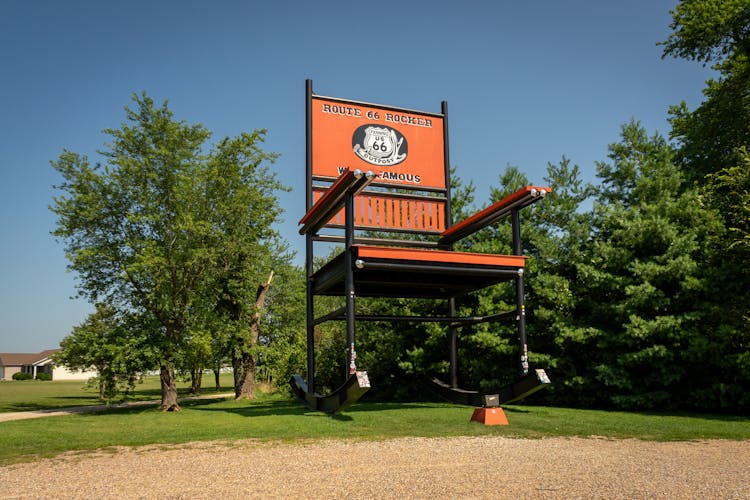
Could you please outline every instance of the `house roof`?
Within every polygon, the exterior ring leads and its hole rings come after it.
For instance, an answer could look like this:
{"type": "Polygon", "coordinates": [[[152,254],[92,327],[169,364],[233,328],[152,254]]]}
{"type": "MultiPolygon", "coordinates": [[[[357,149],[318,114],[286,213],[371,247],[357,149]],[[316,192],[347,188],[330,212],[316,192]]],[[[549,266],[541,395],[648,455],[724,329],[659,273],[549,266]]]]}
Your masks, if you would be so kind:
{"type": "Polygon", "coordinates": [[[45,350],[38,353],[0,353],[0,364],[4,366],[16,366],[33,365],[45,360],[51,355],[61,350],[59,349],[48,349],[50,350],[45,350]]]}

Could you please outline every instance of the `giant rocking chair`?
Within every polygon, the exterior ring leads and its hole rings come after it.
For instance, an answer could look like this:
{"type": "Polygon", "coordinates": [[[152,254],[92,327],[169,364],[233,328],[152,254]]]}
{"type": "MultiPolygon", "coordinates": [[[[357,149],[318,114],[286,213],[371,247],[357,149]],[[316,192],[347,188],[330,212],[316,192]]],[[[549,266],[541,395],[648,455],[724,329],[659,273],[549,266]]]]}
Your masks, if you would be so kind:
{"type": "Polygon", "coordinates": [[[525,257],[521,253],[519,210],[538,201],[551,191],[548,187],[530,186],[523,188],[459,223],[452,225],[448,148],[447,103],[442,102],[441,113],[429,113],[315,95],[310,79],[306,83],[307,174],[306,213],[300,222],[300,233],[306,236],[307,309],[307,383],[301,375],[294,375],[290,382],[295,393],[310,409],[331,413],[343,410],[358,400],[371,387],[366,372],[356,368],[355,327],[357,321],[410,321],[447,323],[447,347],[450,364],[447,382],[432,378],[432,386],[441,396],[453,402],[477,406],[508,403],[519,400],[550,384],[544,370],[529,370],[525,325],[524,280],[525,257]],[[459,326],[505,320],[514,319],[517,327],[520,371],[518,380],[489,394],[459,388],[457,377],[457,335],[459,326]],[[346,321],[348,377],[339,388],[327,396],[315,392],[315,327],[325,321],[346,321]],[[445,317],[357,315],[356,297],[443,299],[447,304],[445,317]],[[507,280],[515,282],[516,310],[483,316],[457,317],[455,298],[507,280]],[[506,217],[511,220],[513,256],[452,251],[455,242],[506,217]],[[313,265],[315,242],[342,243],[344,251],[315,271],[313,265]],[[314,296],[344,296],[345,306],[316,317],[314,296]],[[373,234],[420,235],[412,238],[367,237],[373,234]]]}

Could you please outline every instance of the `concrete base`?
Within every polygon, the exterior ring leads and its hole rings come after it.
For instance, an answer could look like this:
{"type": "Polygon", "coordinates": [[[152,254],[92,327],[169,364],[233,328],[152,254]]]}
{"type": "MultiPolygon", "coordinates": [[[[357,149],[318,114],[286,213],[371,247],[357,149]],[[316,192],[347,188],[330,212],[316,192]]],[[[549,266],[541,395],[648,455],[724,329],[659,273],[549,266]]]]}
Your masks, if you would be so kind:
{"type": "Polygon", "coordinates": [[[493,407],[491,408],[476,408],[471,418],[471,421],[475,421],[487,425],[509,425],[507,418],[505,415],[501,407],[493,407]]]}

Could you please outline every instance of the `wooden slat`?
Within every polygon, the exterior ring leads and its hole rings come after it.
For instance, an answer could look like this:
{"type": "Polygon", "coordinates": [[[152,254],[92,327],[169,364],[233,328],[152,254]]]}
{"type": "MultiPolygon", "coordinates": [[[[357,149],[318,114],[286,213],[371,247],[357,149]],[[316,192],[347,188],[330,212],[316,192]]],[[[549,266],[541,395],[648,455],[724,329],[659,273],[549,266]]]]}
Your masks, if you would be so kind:
{"type": "MultiPolygon", "coordinates": [[[[384,193],[362,193],[355,198],[355,229],[401,231],[422,234],[434,234],[443,232],[445,228],[445,200],[436,198],[394,197],[384,193]]],[[[327,227],[342,227],[344,223],[344,213],[342,209],[328,222],[327,227]]],[[[325,189],[314,189],[312,200],[316,201],[322,197],[325,189]]]]}

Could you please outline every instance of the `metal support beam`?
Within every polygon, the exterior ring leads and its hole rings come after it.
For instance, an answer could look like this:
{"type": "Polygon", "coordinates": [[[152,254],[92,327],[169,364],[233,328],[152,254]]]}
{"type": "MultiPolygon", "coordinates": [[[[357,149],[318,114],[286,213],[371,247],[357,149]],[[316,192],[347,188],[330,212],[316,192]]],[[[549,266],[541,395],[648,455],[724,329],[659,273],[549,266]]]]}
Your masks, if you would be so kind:
{"type": "MultiPolygon", "coordinates": [[[[521,376],[527,375],[529,370],[527,338],[526,333],[524,296],[525,296],[523,276],[523,268],[519,268],[518,273],[515,279],[516,297],[516,316],[518,337],[519,357],[519,372],[521,376]]],[[[511,212],[512,228],[512,243],[514,255],[522,255],[522,243],[521,239],[519,209],[513,209],[511,212]]]]}
{"type": "Polygon", "coordinates": [[[313,273],[312,267],[313,257],[313,245],[310,235],[306,235],[306,249],[307,255],[306,276],[306,329],[307,336],[306,340],[307,344],[307,387],[314,392],[315,384],[314,380],[315,364],[314,330],[315,326],[314,317],[314,297],[312,291],[313,286],[311,277],[313,273]]]}
{"type": "MultiPolygon", "coordinates": [[[[494,322],[511,318],[515,318],[516,310],[513,310],[486,316],[477,316],[455,317],[446,316],[442,317],[438,316],[375,315],[371,315],[355,314],[355,321],[390,322],[421,322],[444,323],[450,323],[454,326],[458,327],[489,322],[494,322]]],[[[317,325],[329,321],[346,321],[346,307],[340,307],[327,314],[314,319],[314,324],[317,325]]]]}
{"type": "MultiPolygon", "coordinates": [[[[314,337],[314,300],[312,289],[313,262],[314,258],[313,249],[313,241],[311,235],[307,233],[306,238],[306,306],[307,352],[307,387],[314,392],[315,388],[314,376],[315,366],[314,337]]],[[[307,79],[305,83],[306,135],[306,183],[307,187],[306,196],[306,210],[309,210],[312,205],[312,105],[312,80],[307,79]]]]}
{"type": "Polygon", "coordinates": [[[345,260],[344,264],[345,268],[345,292],[347,347],[347,368],[350,374],[356,373],[355,359],[356,357],[355,350],[355,296],[353,250],[352,247],[354,243],[354,195],[350,192],[346,194],[345,205],[345,260]]]}
{"type": "MultiPolygon", "coordinates": [[[[449,336],[449,355],[450,377],[449,382],[451,387],[454,388],[458,387],[457,372],[457,326],[455,323],[451,323],[448,328],[449,336]]],[[[448,302],[449,316],[454,318],[456,315],[456,305],[455,298],[451,297],[448,302]]]]}

